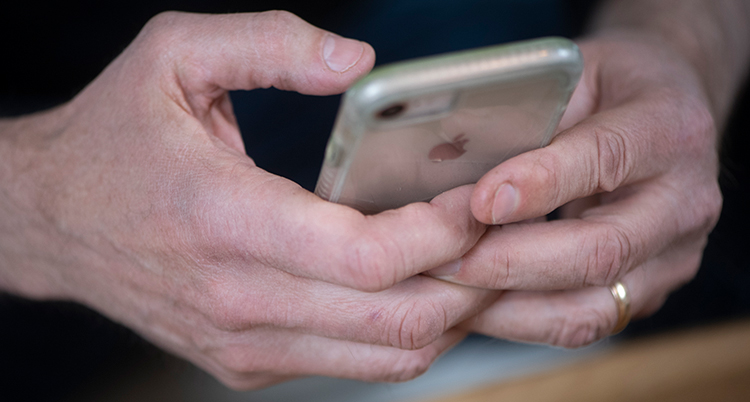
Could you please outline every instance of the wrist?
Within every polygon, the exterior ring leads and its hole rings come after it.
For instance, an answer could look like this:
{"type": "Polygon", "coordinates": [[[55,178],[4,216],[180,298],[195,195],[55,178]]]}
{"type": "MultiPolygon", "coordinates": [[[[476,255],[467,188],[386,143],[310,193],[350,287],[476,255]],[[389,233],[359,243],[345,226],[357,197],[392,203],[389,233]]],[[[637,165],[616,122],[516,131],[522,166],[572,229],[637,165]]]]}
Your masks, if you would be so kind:
{"type": "Polygon", "coordinates": [[[42,162],[46,159],[38,154],[47,144],[40,143],[39,139],[51,137],[53,120],[60,115],[59,110],[12,119],[0,119],[0,291],[36,299],[63,298],[61,273],[53,262],[55,258],[64,259],[64,250],[66,246],[60,243],[49,230],[52,225],[50,217],[45,215],[41,209],[45,201],[40,197],[44,187],[42,162]]]}

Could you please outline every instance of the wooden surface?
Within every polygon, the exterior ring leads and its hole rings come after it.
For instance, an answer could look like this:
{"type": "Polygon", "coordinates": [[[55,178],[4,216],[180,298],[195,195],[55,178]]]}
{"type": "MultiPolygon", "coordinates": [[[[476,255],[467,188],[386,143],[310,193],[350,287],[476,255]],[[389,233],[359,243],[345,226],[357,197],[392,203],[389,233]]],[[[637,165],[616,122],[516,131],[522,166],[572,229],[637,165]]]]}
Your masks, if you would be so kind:
{"type": "Polygon", "coordinates": [[[473,402],[522,401],[526,402],[549,401],[603,402],[640,401],[750,401],[750,319],[709,327],[662,335],[624,343],[597,357],[540,374],[485,387],[466,393],[420,402],[473,402]]]}

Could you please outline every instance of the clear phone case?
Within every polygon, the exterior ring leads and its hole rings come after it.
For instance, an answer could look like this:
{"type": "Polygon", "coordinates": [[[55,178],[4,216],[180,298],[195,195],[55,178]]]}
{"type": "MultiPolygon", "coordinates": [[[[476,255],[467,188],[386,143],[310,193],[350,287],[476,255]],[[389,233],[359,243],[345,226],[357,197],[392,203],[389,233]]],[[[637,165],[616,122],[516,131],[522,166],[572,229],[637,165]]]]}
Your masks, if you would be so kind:
{"type": "Polygon", "coordinates": [[[565,38],[546,38],[407,61],[377,68],[347,91],[343,99],[326,154],[315,192],[324,199],[348,205],[369,214],[402,206],[414,201],[427,201],[444,191],[466,184],[474,183],[485,173],[507,159],[526,151],[548,145],[582,72],[583,62],[577,46],[565,38]]]}

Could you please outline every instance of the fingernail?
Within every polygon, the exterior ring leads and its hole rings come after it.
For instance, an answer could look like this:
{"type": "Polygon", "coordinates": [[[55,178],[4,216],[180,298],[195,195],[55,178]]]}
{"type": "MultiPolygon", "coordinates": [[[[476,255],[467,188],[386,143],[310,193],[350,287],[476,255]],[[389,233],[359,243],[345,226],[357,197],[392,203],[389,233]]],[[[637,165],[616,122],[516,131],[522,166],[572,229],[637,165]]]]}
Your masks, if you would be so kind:
{"type": "Polygon", "coordinates": [[[335,72],[342,72],[346,71],[356,64],[362,56],[364,49],[362,42],[355,40],[344,38],[333,34],[329,34],[325,41],[323,48],[323,57],[328,67],[335,72]]]}
{"type": "Polygon", "coordinates": [[[461,259],[454,261],[432,269],[426,272],[427,275],[434,277],[449,277],[455,275],[460,270],[461,264],[461,259]]]}
{"type": "Polygon", "coordinates": [[[518,201],[518,195],[516,189],[511,185],[506,183],[499,187],[495,194],[492,207],[492,219],[494,224],[502,223],[504,219],[505,219],[515,211],[518,201]]]}

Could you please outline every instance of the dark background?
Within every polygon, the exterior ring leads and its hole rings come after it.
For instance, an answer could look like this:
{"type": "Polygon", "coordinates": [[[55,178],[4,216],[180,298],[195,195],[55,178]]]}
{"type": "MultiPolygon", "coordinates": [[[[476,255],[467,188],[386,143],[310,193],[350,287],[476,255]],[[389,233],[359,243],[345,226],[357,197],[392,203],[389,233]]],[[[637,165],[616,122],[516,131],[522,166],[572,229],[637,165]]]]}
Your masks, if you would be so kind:
{"type": "MultiPolygon", "coordinates": [[[[147,20],[159,12],[171,9],[211,13],[287,9],[318,26],[371,43],[377,51],[378,64],[408,58],[547,35],[577,36],[590,10],[590,1],[387,1],[348,2],[344,1],[168,1],[116,2],[75,1],[52,4],[30,1],[3,6],[0,12],[0,116],[14,116],[48,108],[71,99],[127,46],[147,20]]],[[[25,400],[59,400],[96,378],[96,374],[135,359],[158,359],[161,353],[129,331],[83,306],[65,302],[35,302],[0,294],[0,400],[22,394],[25,400]]],[[[703,264],[695,280],[672,295],[664,307],[652,317],[630,324],[623,336],[637,336],[675,328],[697,325],[748,315],[750,303],[750,261],[744,247],[750,246],[748,204],[750,206],[748,153],[750,91],[744,90],[722,144],[722,169],[720,182],[726,200],[720,221],[710,238],[703,264]]],[[[271,89],[231,94],[249,155],[262,167],[292,179],[309,189],[314,185],[340,97],[311,97],[271,89]]]]}

